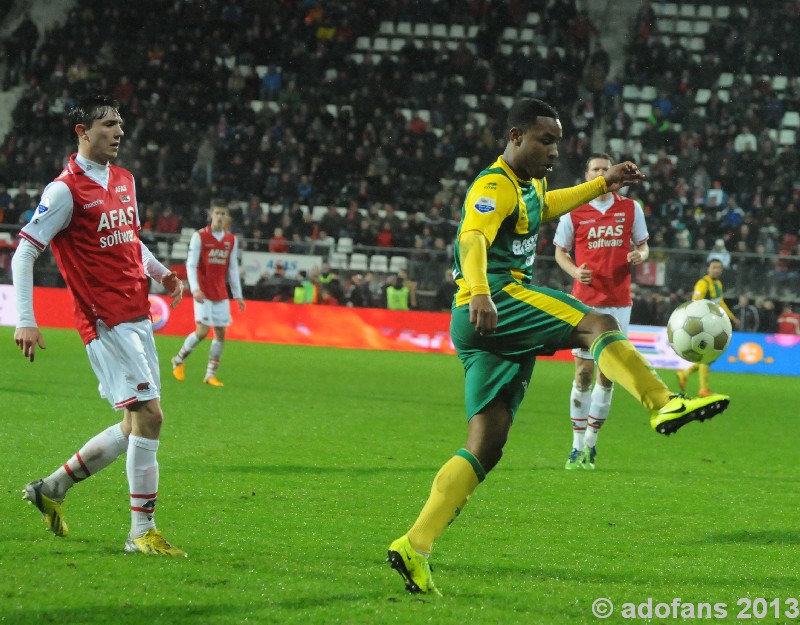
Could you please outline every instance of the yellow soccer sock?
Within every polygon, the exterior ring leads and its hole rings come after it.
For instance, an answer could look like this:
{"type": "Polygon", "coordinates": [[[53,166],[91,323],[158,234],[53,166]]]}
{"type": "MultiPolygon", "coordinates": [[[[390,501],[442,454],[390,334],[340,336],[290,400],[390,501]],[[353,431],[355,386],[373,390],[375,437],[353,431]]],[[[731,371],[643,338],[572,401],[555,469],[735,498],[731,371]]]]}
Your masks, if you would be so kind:
{"type": "Polygon", "coordinates": [[[693,364],[683,371],[683,373],[684,377],[688,380],[689,377],[700,368],[701,365],[697,364],[693,364]]]}
{"type": "Polygon", "coordinates": [[[704,364],[694,365],[694,366],[698,367],[699,373],[699,392],[709,392],[709,380],[710,366],[704,364]]]}
{"type": "Polygon", "coordinates": [[[460,449],[455,456],[443,465],[434,479],[430,495],[419,516],[407,534],[412,545],[416,550],[429,554],[432,550],[433,542],[460,513],[473,491],[484,478],[486,474],[476,457],[465,449],[460,449]]]}
{"type": "Polygon", "coordinates": [[[591,352],[600,369],[607,378],[620,385],[649,410],[659,409],[667,403],[672,393],[642,355],[637,351],[629,340],[620,331],[610,331],[599,335],[591,345],[591,352]]]}

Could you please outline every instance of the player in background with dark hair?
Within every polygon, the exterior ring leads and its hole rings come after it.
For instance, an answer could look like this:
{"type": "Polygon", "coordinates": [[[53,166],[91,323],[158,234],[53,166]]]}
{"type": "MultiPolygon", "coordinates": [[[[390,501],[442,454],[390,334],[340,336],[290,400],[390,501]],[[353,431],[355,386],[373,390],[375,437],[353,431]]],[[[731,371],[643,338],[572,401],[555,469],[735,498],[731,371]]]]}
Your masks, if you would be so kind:
{"type": "MultiPolygon", "coordinates": [[[[572,294],[582,302],[591,306],[598,312],[612,315],[617,321],[623,334],[627,335],[631,312],[631,265],[642,264],[649,256],[648,233],[643,211],[639,204],[614,192],[607,192],[561,217],[554,237],[556,261],[563,270],[574,279],[572,294]],[[569,253],[574,249],[574,262],[569,253]]],[[[598,368],[596,382],[592,390],[595,365],[590,352],[586,349],[574,349],[575,375],[570,396],[570,416],[573,432],[572,450],[564,467],[569,470],[578,468],[595,469],[597,435],[609,414],[614,385],[598,368]]],[[[612,158],[606,153],[593,153],[586,161],[585,180],[590,181],[605,174],[613,164],[612,158]]]]}
{"type": "Polygon", "coordinates": [[[74,318],[99,384],[100,394],[124,415],[122,421],[97,434],[50,476],[27,484],[22,496],[41,511],[46,527],[62,538],[69,532],[61,511],[66,492],[76,483],[91,477],[127,451],[126,469],[130,492],[131,529],[123,549],[128,552],[186,557],[186,553],[167,542],[155,525],[154,517],[160,469],[156,457],[163,417],[160,401],[160,374],[150,314],[148,275],[164,285],[175,306],[182,298],[183,284],[176,274],[160,264],[139,238],[140,221],[133,174],[109,163],[117,156],[123,134],[119,103],[108,95],[82,97],[70,111],[67,118],[77,137],[78,149],[59,176],[45,188],[32,220],[20,232],[21,241],[11,263],[19,317],[14,341],[32,363],[37,349],[46,347],[35,320],[33,304],[33,267],[36,259],[49,243],[74,303],[74,318]]]}
{"type": "Polygon", "coordinates": [[[228,284],[234,299],[238,302],[240,312],[244,312],[245,308],[239,272],[237,238],[226,230],[230,216],[227,204],[222,200],[212,200],[210,212],[210,224],[191,235],[186,266],[189,285],[194,301],[195,330],[187,336],[177,355],[171,360],[174,377],[181,382],[185,380],[184,361],[198,344],[208,335],[210,328],[214,327],[214,336],[211,344],[204,383],[218,387],[225,386],[216,375],[223,351],[227,325],[231,324],[228,284]]]}
{"type": "Polygon", "coordinates": [[[536,99],[521,99],[512,106],[507,119],[507,142],[503,154],[477,177],[467,191],[455,245],[454,275],[459,286],[452,309],[451,336],[464,367],[468,432],[466,444],[437,472],[428,500],[410,530],[389,545],[388,562],[402,577],[409,592],[436,593],[428,560],[435,540],[463,509],[474,489],[499,462],[517,409],[528,388],[537,355],[567,348],[588,348],[605,375],[628,391],[649,410],[651,426],[659,433],[670,434],[691,421],[708,419],[724,410],[730,401],[725,395],[693,400],[672,394],[623,334],[613,316],[599,313],[561,291],[532,285],[531,278],[540,222],[555,219],[594,198],[639,181],[644,177],[631,161],[612,166],[604,175],[575,187],[548,192],[545,178],[556,162],[563,129],[554,108],[536,99]]]}
{"type": "MultiPolygon", "coordinates": [[[[720,278],[724,270],[723,261],[716,259],[712,259],[707,262],[707,274],[696,282],[692,296],[693,301],[705,299],[715,302],[722,308],[731,320],[734,327],[739,327],[739,320],[732,312],[724,300],[723,295],[723,286],[720,278]]],[[[712,396],[713,392],[709,390],[710,365],[706,364],[694,363],[686,369],[677,371],[678,381],[681,391],[685,391],[688,379],[694,372],[699,371],[699,384],[698,397],[705,397],[712,396]]]]}

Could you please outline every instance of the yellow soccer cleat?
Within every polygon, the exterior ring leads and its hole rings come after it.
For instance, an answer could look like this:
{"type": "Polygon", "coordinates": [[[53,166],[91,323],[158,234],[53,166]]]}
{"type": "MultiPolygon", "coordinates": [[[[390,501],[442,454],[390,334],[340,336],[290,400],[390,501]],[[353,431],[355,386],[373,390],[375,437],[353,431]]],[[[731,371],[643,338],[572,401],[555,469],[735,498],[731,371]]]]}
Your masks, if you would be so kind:
{"type": "Polygon", "coordinates": [[[204,383],[215,387],[223,387],[224,383],[219,380],[216,376],[212,376],[204,379],[204,383]]]}
{"type": "Polygon", "coordinates": [[[68,527],[63,518],[62,507],[62,501],[57,501],[46,496],[41,491],[44,480],[37,480],[26,485],[23,491],[23,499],[36,507],[41,512],[43,521],[49,531],[52,531],[56,536],[65,537],[68,533],[68,527]]]}
{"type": "Polygon", "coordinates": [[[123,550],[128,553],[141,553],[149,555],[160,555],[178,557],[188,557],[188,554],[182,550],[172,545],[165,539],[160,531],[153,529],[149,529],[145,534],[137,538],[128,537],[123,550]]]}
{"type": "Polygon", "coordinates": [[[177,363],[175,358],[171,359],[172,368],[172,372],[175,379],[181,382],[185,381],[185,370],[184,363],[177,363]]]}
{"type": "Polygon", "coordinates": [[[431,593],[441,596],[441,594],[435,586],[432,579],[431,568],[426,557],[417,552],[412,546],[406,534],[392,543],[389,548],[387,560],[392,568],[400,574],[406,582],[405,589],[411,593],[431,593]]]}
{"type": "Polygon", "coordinates": [[[691,421],[704,421],[711,418],[724,411],[730,403],[730,398],[725,395],[716,394],[703,397],[689,398],[679,395],[673,395],[667,403],[661,409],[654,411],[651,415],[651,426],[656,432],[667,435],[672,434],[691,421]]]}

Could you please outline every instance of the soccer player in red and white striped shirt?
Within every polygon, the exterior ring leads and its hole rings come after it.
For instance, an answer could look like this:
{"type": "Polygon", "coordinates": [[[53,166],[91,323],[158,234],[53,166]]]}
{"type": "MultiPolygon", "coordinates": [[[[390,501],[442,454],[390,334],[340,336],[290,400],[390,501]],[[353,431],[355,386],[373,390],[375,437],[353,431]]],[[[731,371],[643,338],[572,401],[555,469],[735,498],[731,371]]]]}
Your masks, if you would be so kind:
{"type": "Polygon", "coordinates": [[[94,95],[81,98],[67,115],[79,147],[59,176],[45,188],[32,220],[20,232],[21,241],[11,262],[19,318],[14,341],[32,363],[37,349],[46,347],[35,320],[33,302],[33,266],[37,257],[50,245],[73,301],[74,322],[83,340],[102,395],[123,415],[122,420],[96,435],[51,475],[26,485],[22,496],[39,509],[48,528],[58,536],[67,536],[68,529],[61,510],[64,497],[73,485],[97,473],[127,451],[126,469],[130,491],[131,526],[124,551],[185,557],[186,553],[170,544],[156,528],[154,517],[160,471],[156,457],[163,415],[160,403],[160,380],[158,363],[150,314],[148,275],[163,285],[176,305],[182,297],[183,284],[176,274],[160,264],[138,237],[140,226],[134,178],[130,172],[110,163],[117,155],[124,132],[118,102],[109,96],[94,95]]]}
{"type": "Polygon", "coordinates": [[[192,235],[187,256],[187,275],[194,302],[196,329],[187,336],[178,354],[172,359],[173,375],[179,381],[185,381],[185,370],[184,361],[198,344],[207,336],[212,326],[214,330],[204,382],[214,387],[225,386],[215,375],[223,352],[226,329],[231,322],[228,286],[242,313],[245,309],[239,272],[237,238],[225,229],[231,216],[224,200],[213,200],[210,212],[210,224],[192,235]]]}
{"type": "MultiPolygon", "coordinates": [[[[627,334],[631,311],[631,265],[642,264],[649,256],[648,233],[642,209],[637,203],[614,192],[608,192],[564,215],[560,219],[554,239],[556,247],[555,258],[560,267],[575,280],[572,295],[600,312],[610,314],[616,318],[623,334],[627,334]]],[[[584,468],[594,470],[598,432],[608,417],[614,385],[598,368],[596,384],[591,388],[595,368],[591,353],[584,349],[575,349],[575,377],[570,397],[570,417],[573,428],[573,440],[572,451],[565,465],[567,469],[584,468]]],[[[594,153],[586,161],[585,179],[589,181],[605,174],[613,164],[611,157],[604,153],[594,153]]]]}

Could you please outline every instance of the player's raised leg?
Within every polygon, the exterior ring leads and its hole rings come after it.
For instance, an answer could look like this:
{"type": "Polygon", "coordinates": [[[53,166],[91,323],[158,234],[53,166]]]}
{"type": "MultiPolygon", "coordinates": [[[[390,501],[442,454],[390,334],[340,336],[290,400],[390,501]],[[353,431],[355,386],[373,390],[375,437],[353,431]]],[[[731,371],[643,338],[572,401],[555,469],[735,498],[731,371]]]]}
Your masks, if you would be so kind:
{"type": "Polygon", "coordinates": [[[576,330],[595,336],[590,349],[597,363],[607,378],[621,385],[651,412],[651,426],[659,433],[672,434],[691,421],[705,421],[724,411],[728,406],[730,398],[724,395],[690,398],[672,394],[650,365],[619,330],[613,329],[615,322],[611,316],[588,313],[576,330]]]}
{"type": "Polygon", "coordinates": [[[101,432],[87,442],[84,446],[48,477],[27,484],[23,491],[23,498],[31,503],[41,512],[45,525],[58,536],[67,536],[68,528],[63,518],[62,504],[67,492],[71,487],[95,474],[110,464],[127,450],[128,440],[122,424],[118,423],[101,432]]]}

